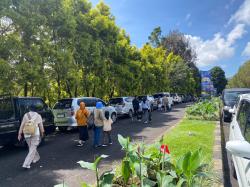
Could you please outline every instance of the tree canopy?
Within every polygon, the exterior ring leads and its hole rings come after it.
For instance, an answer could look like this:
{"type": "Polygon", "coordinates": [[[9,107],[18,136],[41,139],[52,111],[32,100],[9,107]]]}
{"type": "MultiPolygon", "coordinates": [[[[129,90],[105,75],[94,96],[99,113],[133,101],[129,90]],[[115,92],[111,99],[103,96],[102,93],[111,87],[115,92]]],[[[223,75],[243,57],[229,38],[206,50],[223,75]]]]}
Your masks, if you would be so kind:
{"type": "Polygon", "coordinates": [[[102,2],[93,7],[88,0],[1,0],[0,6],[0,94],[10,92],[14,95],[31,96],[41,96],[51,105],[58,99],[67,97],[88,96],[95,96],[105,98],[122,95],[147,94],[162,91],[168,91],[195,94],[199,94],[199,71],[195,64],[195,54],[182,34],[178,32],[172,32],[166,36],[162,36],[160,27],[156,28],[149,38],[150,44],[146,44],[140,49],[131,45],[129,35],[121,28],[116,25],[115,18],[111,13],[109,7],[102,2]]]}
{"type": "Polygon", "coordinates": [[[221,94],[222,92],[225,88],[227,84],[227,80],[225,76],[225,73],[223,69],[217,66],[214,67],[210,70],[211,74],[211,79],[213,83],[215,89],[216,87],[217,91],[217,94],[221,94]]]}

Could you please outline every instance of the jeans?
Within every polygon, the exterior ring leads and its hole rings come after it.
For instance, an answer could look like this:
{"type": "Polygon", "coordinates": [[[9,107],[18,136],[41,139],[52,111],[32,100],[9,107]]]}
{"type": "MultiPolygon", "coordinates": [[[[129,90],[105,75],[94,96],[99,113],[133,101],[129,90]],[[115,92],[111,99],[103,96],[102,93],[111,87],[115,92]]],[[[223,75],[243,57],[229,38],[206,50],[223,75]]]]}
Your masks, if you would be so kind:
{"type": "Polygon", "coordinates": [[[149,114],[148,109],[143,109],[144,115],[144,120],[145,122],[148,121],[149,117],[149,114]]]}
{"type": "Polygon", "coordinates": [[[103,130],[103,127],[99,127],[95,126],[94,133],[94,146],[100,146],[101,144],[101,138],[103,130]]]}

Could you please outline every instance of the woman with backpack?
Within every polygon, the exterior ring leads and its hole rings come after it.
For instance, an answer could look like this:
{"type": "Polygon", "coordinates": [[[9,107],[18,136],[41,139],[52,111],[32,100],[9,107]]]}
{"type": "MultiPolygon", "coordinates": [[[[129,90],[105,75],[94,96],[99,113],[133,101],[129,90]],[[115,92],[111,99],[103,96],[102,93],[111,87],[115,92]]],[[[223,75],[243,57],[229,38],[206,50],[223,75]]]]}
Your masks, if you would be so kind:
{"type": "Polygon", "coordinates": [[[27,156],[26,157],[22,167],[26,169],[30,169],[30,167],[31,163],[35,163],[40,160],[40,157],[38,152],[37,151],[37,147],[39,144],[41,140],[41,139],[44,135],[44,129],[41,115],[36,112],[35,111],[35,106],[31,105],[29,109],[30,111],[26,113],[23,117],[23,119],[21,125],[19,129],[18,138],[19,141],[21,141],[22,137],[23,134],[29,148],[29,151],[27,156]]]}

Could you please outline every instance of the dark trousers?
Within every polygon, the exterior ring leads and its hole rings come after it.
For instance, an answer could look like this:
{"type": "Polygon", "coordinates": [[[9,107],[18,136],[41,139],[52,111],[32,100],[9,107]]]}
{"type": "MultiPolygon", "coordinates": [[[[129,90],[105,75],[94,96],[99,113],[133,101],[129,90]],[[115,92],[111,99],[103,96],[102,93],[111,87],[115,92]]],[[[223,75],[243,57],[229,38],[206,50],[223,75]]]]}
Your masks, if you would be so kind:
{"type": "Polygon", "coordinates": [[[111,135],[111,131],[104,131],[103,134],[103,141],[105,144],[106,140],[106,136],[108,140],[108,143],[112,143],[111,135]]]}
{"type": "Polygon", "coordinates": [[[83,141],[87,141],[89,139],[88,130],[87,126],[78,126],[79,132],[79,139],[83,141]]]}
{"type": "Polygon", "coordinates": [[[139,117],[139,110],[138,109],[134,109],[134,115],[137,119],[138,121],[139,117]]]}
{"type": "Polygon", "coordinates": [[[94,146],[100,146],[101,144],[101,138],[103,130],[103,127],[96,127],[95,125],[94,130],[94,146]]]}

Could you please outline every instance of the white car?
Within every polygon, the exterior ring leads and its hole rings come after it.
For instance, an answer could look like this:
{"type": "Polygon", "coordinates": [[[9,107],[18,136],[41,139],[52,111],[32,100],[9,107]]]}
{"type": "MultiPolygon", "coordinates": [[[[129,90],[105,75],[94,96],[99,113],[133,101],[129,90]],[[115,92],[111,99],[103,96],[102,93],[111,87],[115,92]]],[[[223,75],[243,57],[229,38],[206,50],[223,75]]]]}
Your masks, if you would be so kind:
{"type": "Polygon", "coordinates": [[[176,103],[182,103],[182,97],[176,93],[172,93],[171,95],[173,98],[173,102],[176,103]]]}
{"type": "MultiPolygon", "coordinates": [[[[86,107],[91,113],[92,114],[95,107],[97,102],[102,102],[104,106],[104,111],[109,111],[111,119],[115,122],[117,118],[117,113],[114,107],[110,106],[109,106],[102,100],[98,98],[92,97],[82,97],[80,98],[75,98],[61,99],[57,101],[53,108],[54,120],[55,126],[57,126],[60,131],[66,131],[66,130],[77,126],[77,124],[75,118],[75,114],[78,109],[79,109],[79,105],[82,101],[85,103],[86,107]]],[[[89,125],[93,125],[93,115],[91,115],[89,122],[89,125]]]]}
{"type": "Polygon", "coordinates": [[[117,115],[121,115],[119,116],[125,115],[129,115],[127,116],[132,117],[134,112],[133,106],[132,102],[134,98],[132,97],[117,97],[115,98],[111,98],[109,101],[109,105],[114,107],[117,113],[117,115]]]}
{"type": "Polygon", "coordinates": [[[239,186],[242,187],[250,187],[250,94],[245,94],[240,96],[237,105],[234,109],[230,109],[229,112],[233,114],[232,123],[231,121],[230,127],[230,131],[229,140],[226,144],[226,148],[228,151],[232,156],[232,166],[234,175],[236,174],[239,186]]]}

